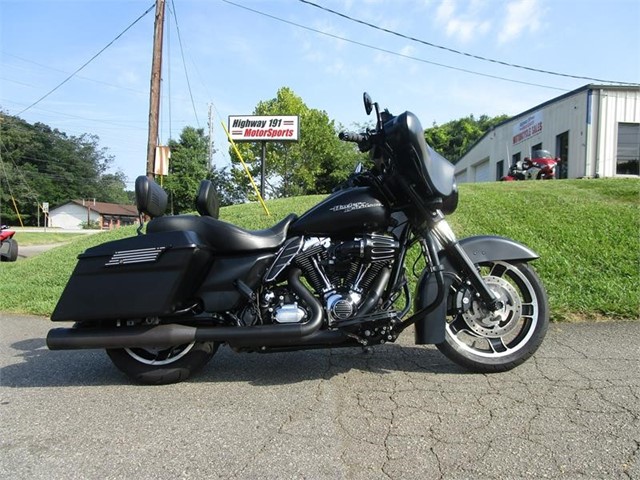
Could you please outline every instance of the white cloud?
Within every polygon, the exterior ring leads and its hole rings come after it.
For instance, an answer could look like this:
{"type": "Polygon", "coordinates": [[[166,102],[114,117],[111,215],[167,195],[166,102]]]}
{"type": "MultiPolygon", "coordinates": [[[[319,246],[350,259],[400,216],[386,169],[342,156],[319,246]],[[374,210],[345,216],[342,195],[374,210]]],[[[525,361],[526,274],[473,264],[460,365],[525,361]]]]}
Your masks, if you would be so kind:
{"type": "Polygon", "coordinates": [[[401,48],[399,53],[402,55],[408,56],[412,56],[416,55],[416,48],[412,45],[405,45],[405,46],[401,48]]]}
{"type": "Polygon", "coordinates": [[[455,0],[443,0],[438,8],[436,12],[436,19],[438,22],[442,22],[446,23],[452,18],[454,14],[456,9],[455,0]]]}
{"type": "Polygon", "coordinates": [[[508,42],[520,36],[523,32],[527,31],[533,33],[540,29],[541,24],[540,19],[543,12],[538,0],[515,0],[507,5],[506,15],[503,27],[500,30],[500,34],[498,39],[501,44],[508,42]]]}
{"type": "Polygon", "coordinates": [[[443,25],[447,36],[452,37],[463,43],[467,43],[476,38],[487,34],[491,28],[491,21],[482,17],[482,11],[485,5],[484,0],[474,0],[464,4],[464,10],[458,10],[458,5],[455,0],[443,0],[438,7],[436,11],[436,20],[439,25],[443,25]]]}

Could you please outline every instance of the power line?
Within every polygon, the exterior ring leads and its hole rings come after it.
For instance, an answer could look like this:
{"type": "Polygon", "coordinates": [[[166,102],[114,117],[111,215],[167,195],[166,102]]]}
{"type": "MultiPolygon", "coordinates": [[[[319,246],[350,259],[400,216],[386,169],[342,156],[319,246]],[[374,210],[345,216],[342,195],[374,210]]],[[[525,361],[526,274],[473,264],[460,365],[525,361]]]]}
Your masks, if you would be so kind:
{"type": "MultiPolygon", "coordinates": [[[[210,103],[213,107],[218,118],[221,122],[225,122],[224,121],[214,101],[208,86],[206,82],[205,82],[196,62],[194,62],[193,58],[189,57],[192,65],[195,70],[197,79],[198,79],[210,103]]],[[[215,151],[216,153],[220,153],[226,161],[230,164],[232,163],[227,150],[221,149],[215,151]]]]}
{"type": "Polygon", "coordinates": [[[141,15],[103,48],[80,67],[55,87],[30,105],[16,115],[20,115],[39,103],[50,95],[63,85],[88,65],[115,42],[155,7],[155,3],[150,7],[141,15]]]}
{"type": "Polygon", "coordinates": [[[179,42],[180,49],[184,70],[188,89],[191,100],[191,102],[198,127],[200,128],[200,124],[197,113],[193,97],[188,74],[187,71],[182,41],[181,36],[174,4],[173,0],[171,0],[171,4],[172,8],[173,16],[175,22],[177,34],[179,42]]]}
{"type": "Polygon", "coordinates": [[[272,19],[287,24],[323,35],[367,48],[400,57],[432,65],[448,69],[509,82],[568,92],[568,89],[518,80],[500,76],[488,74],[444,64],[431,61],[417,57],[396,52],[369,44],[319,30],[287,20],[272,15],[246,6],[235,3],[229,0],[221,0],[225,3],[272,19]]]}
{"type": "Polygon", "coordinates": [[[551,71],[507,62],[469,53],[429,42],[388,29],[350,16],[345,14],[317,4],[307,0],[297,0],[300,2],[314,7],[349,20],[392,35],[456,54],[509,67],[522,69],[534,72],[568,78],[578,79],[604,83],[613,83],[627,85],[639,85],[636,83],[608,80],[551,71]]]}
{"type": "Polygon", "coordinates": [[[167,74],[167,93],[168,115],[169,136],[168,137],[170,140],[172,137],[172,116],[171,111],[172,105],[171,82],[172,84],[171,67],[171,28],[168,28],[166,37],[167,53],[168,61],[166,62],[167,74]]]}
{"type": "MultiPolygon", "coordinates": [[[[117,123],[109,120],[101,119],[90,118],[67,113],[60,112],[52,110],[44,109],[40,107],[38,111],[54,114],[57,116],[63,116],[75,119],[83,120],[102,124],[114,126],[119,128],[128,130],[133,129],[144,129],[144,127],[139,127],[117,123]]],[[[122,121],[125,121],[137,123],[142,122],[142,120],[132,120],[122,119],[122,121]]],[[[9,101],[17,105],[21,105],[17,102],[9,101]]],[[[19,116],[16,113],[15,117],[19,116]]]]}
{"type": "MultiPolygon", "coordinates": [[[[80,75],[76,75],[76,78],[108,86],[114,88],[126,90],[140,94],[144,94],[149,93],[143,91],[124,86],[111,83],[80,75]]],[[[7,56],[15,58],[23,62],[32,64],[48,70],[56,71],[65,74],[69,72],[53,67],[19,56],[4,51],[0,51],[3,56],[7,56]]],[[[14,80],[8,80],[10,81],[34,88],[39,88],[34,85],[18,82],[14,80]]],[[[16,67],[20,69],[25,67],[16,67]]],[[[16,66],[8,64],[10,66],[16,66]]]]}
{"type": "MultiPolygon", "coordinates": [[[[37,199],[37,195],[30,185],[27,181],[22,170],[18,168],[13,158],[9,157],[13,165],[16,172],[20,175],[25,186],[27,191],[27,195],[33,198],[37,199]]],[[[9,182],[9,177],[8,177],[4,166],[4,162],[2,162],[2,168],[6,178],[7,184],[11,193],[9,182]]],[[[0,137],[0,162],[1,160],[1,152],[3,148],[6,152],[6,148],[0,137]]]]}

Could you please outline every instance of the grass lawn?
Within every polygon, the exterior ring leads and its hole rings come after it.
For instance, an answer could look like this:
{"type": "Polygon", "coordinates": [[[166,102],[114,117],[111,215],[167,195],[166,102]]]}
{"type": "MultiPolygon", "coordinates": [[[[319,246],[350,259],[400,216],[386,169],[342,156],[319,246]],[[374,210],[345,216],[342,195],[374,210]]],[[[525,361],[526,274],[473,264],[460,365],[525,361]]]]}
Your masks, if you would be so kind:
{"type": "Polygon", "coordinates": [[[28,246],[52,244],[56,243],[69,242],[80,237],[86,236],[86,234],[78,233],[41,232],[16,232],[14,237],[20,246],[28,246]]]}
{"type": "MultiPolygon", "coordinates": [[[[484,234],[505,236],[526,244],[542,257],[533,263],[548,290],[553,320],[560,321],[579,319],[640,319],[640,179],[599,179],[595,180],[568,180],[545,182],[510,182],[461,185],[459,209],[449,219],[459,237],[484,234]]],[[[0,263],[0,311],[50,315],[75,265],[77,255],[92,245],[136,234],[133,227],[75,239],[70,243],[29,259],[10,264],[0,263]]],[[[301,214],[321,200],[324,196],[311,196],[267,201],[272,217],[267,217],[258,203],[232,206],[221,209],[221,218],[249,229],[260,229],[270,226],[291,212],[301,214]]],[[[411,272],[414,259],[407,258],[407,270],[411,272]]]]}

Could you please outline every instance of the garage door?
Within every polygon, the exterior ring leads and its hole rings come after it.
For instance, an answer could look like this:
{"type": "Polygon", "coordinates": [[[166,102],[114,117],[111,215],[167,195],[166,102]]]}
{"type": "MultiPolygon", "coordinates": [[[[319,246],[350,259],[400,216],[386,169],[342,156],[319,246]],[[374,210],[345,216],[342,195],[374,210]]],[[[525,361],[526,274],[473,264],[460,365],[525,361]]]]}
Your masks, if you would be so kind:
{"type": "Polygon", "coordinates": [[[455,179],[457,184],[466,183],[467,181],[467,171],[466,169],[462,171],[455,174],[455,179]]]}
{"type": "Polygon", "coordinates": [[[489,159],[483,162],[478,164],[474,167],[474,182],[487,182],[492,180],[489,159]]]}

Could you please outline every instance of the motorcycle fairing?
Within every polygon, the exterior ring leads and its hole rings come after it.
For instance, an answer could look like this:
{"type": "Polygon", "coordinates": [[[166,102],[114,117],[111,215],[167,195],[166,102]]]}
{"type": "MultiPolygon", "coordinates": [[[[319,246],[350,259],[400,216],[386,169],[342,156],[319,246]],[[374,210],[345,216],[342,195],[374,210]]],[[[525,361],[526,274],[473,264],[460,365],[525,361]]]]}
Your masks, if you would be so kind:
{"type": "MultiPolygon", "coordinates": [[[[538,259],[539,255],[526,246],[507,238],[495,236],[477,236],[460,239],[459,244],[475,264],[499,260],[504,261],[519,261],[526,262],[538,259]]],[[[446,293],[438,306],[415,323],[415,344],[435,344],[442,343],[445,338],[445,325],[447,310],[447,295],[446,293]]],[[[414,310],[417,311],[431,304],[436,298],[438,292],[435,277],[427,269],[423,273],[416,287],[414,310]]],[[[446,252],[442,251],[440,255],[440,261],[443,268],[445,293],[448,292],[456,276],[457,270],[452,264],[446,252]]]]}
{"type": "Polygon", "coordinates": [[[419,180],[426,187],[432,196],[446,198],[454,193],[455,187],[454,165],[429,147],[424,138],[424,131],[417,117],[411,112],[407,111],[387,122],[384,127],[386,139],[401,150],[396,152],[396,161],[403,174],[412,179],[419,180]]]}

